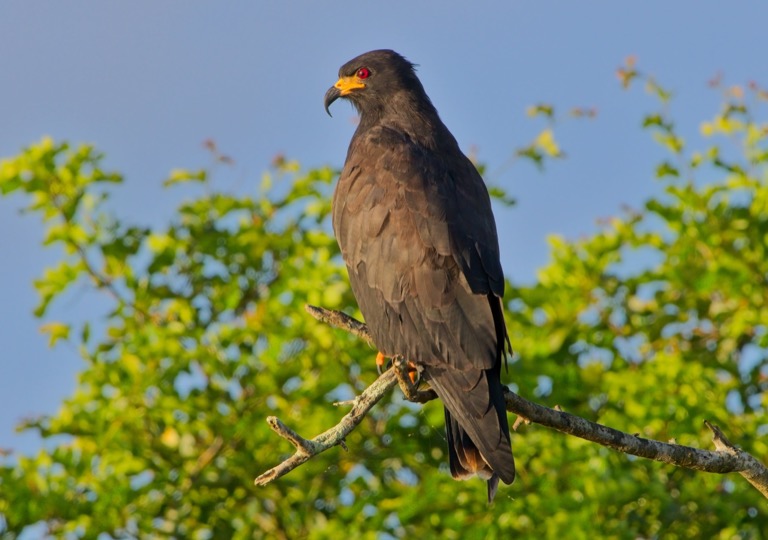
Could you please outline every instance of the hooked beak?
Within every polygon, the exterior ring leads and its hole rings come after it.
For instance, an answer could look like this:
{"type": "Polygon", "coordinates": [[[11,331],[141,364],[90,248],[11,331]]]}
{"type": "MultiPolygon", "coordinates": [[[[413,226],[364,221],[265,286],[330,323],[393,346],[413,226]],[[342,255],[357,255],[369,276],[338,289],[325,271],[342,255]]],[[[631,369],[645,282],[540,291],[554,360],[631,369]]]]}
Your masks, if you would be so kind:
{"type": "Polygon", "coordinates": [[[326,112],[331,116],[329,109],[330,106],[337,98],[346,96],[356,90],[363,89],[366,85],[361,80],[354,76],[350,76],[346,77],[341,77],[326,93],[324,97],[324,103],[326,112]]]}
{"type": "Polygon", "coordinates": [[[341,92],[335,85],[329,88],[324,97],[324,106],[326,111],[329,116],[332,116],[329,109],[330,105],[337,99],[341,96],[341,92]]]}

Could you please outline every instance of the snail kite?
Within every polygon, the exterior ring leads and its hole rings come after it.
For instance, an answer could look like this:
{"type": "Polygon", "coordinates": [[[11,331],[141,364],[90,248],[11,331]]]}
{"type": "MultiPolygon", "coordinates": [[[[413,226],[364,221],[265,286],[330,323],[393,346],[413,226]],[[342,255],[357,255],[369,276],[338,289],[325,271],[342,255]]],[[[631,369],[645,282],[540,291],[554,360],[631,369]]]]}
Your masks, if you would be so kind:
{"type": "Polygon", "coordinates": [[[464,479],[476,474],[488,481],[489,503],[495,494],[499,479],[508,484],[514,480],[515,470],[500,372],[508,339],[502,311],[504,279],[500,263],[497,234],[488,191],[479,173],[444,125],[416,75],[413,64],[392,50],[376,50],[358,56],[340,67],[338,82],[325,93],[325,109],[340,96],[352,102],[360,116],[333,199],[333,228],[347,266],[351,285],[377,348],[384,357],[401,356],[415,366],[444,404],[450,468],[453,478],[464,479]]]}

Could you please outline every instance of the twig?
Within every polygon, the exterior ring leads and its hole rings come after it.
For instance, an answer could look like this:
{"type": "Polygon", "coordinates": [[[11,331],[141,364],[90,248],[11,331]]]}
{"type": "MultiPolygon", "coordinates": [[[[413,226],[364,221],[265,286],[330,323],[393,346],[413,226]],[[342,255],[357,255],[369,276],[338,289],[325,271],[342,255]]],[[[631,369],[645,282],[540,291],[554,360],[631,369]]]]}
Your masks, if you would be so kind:
{"type": "Polygon", "coordinates": [[[768,499],[768,469],[759,461],[751,455],[735,447],[725,436],[717,426],[705,420],[705,424],[713,433],[713,441],[716,448],[720,453],[725,453],[733,456],[747,466],[738,468],[738,472],[754,487],[768,499]]]}
{"type": "Polygon", "coordinates": [[[373,341],[366,324],[340,311],[330,310],[320,307],[310,305],[306,305],[305,308],[308,313],[318,320],[330,325],[344,330],[366,341],[369,345],[374,346],[373,341]]]}
{"type": "Polygon", "coordinates": [[[347,406],[351,406],[355,404],[355,400],[354,399],[352,400],[348,400],[333,402],[332,405],[338,407],[347,406]]]}
{"type": "Polygon", "coordinates": [[[314,456],[337,445],[341,446],[346,450],[344,439],[362,420],[370,409],[392,388],[397,384],[397,379],[392,368],[383,374],[361,394],[354,401],[351,411],[345,415],[337,425],[312,439],[308,440],[303,438],[284,424],[277,418],[273,416],[267,418],[268,425],[280,436],[291,442],[296,449],[295,453],[277,466],[265,472],[255,479],[254,484],[263,486],[291,471],[314,456]]]}
{"type": "MultiPolygon", "coordinates": [[[[704,422],[713,434],[714,451],[640,438],[559,410],[542,406],[529,401],[508,390],[505,396],[508,411],[516,413],[519,417],[515,424],[515,429],[524,421],[535,423],[611,448],[620,452],[691,469],[720,474],[738,472],[765,497],[768,498],[768,468],[754,457],[733,445],[716,425],[704,422]]],[[[258,477],[254,482],[258,485],[265,485],[297,467],[312,457],[336,445],[341,445],[346,437],[386,392],[399,383],[407,397],[418,396],[420,402],[428,401],[429,393],[416,390],[407,373],[406,362],[395,359],[394,366],[383,374],[355,400],[352,410],[334,427],[311,440],[303,439],[273,416],[267,419],[270,427],[296,447],[296,453],[279,465],[258,477]]],[[[370,336],[364,324],[342,313],[308,305],[306,310],[317,319],[348,331],[370,342],[370,336]]]]}

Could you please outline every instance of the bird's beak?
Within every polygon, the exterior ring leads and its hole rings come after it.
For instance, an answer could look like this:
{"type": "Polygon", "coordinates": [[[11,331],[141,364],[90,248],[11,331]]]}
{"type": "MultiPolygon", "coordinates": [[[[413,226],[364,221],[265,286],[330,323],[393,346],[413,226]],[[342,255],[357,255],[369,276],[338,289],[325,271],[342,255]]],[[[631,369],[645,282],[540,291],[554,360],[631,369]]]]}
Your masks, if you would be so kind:
{"type": "Polygon", "coordinates": [[[341,91],[334,86],[329,88],[324,97],[324,103],[325,109],[328,115],[332,116],[329,109],[330,105],[337,99],[341,96],[341,91]]]}
{"type": "Polygon", "coordinates": [[[330,105],[337,99],[346,95],[355,90],[365,88],[365,84],[360,81],[357,77],[353,76],[341,77],[326,93],[324,97],[324,103],[326,112],[331,116],[329,109],[330,105]]]}

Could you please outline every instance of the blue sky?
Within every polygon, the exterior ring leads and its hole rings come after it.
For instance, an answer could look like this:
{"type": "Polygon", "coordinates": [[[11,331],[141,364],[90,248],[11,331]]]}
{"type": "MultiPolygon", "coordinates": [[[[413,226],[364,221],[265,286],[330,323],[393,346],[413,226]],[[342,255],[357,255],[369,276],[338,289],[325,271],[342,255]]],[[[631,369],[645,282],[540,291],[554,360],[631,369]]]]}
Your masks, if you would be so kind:
{"type": "MultiPolygon", "coordinates": [[[[421,80],[444,120],[465,150],[475,148],[479,159],[489,165],[490,180],[507,188],[520,202],[512,211],[497,211],[503,263],[509,276],[528,282],[547,260],[546,235],[558,232],[572,238],[594,230],[596,219],[617,213],[622,204],[637,205],[660,189],[651,169],[662,153],[639,128],[642,115],[656,105],[640,91],[622,92],[614,73],[625,57],[636,55],[641,69],[654,73],[676,95],[671,110],[686,138],[696,140],[700,121],[714,114],[719,98],[705,83],[720,71],[731,84],[756,80],[766,86],[765,33],[768,4],[682,0],[675,2],[362,2],[210,2],[179,0],[118,2],[39,2],[4,0],[0,7],[0,156],[9,156],[46,134],[60,140],[93,142],[107,157],[107,167],[123,172],[127,182],[116,190],[113,207],[122,217],[146,225],[166,223],[184,192],[162,190],[161,183],[172,168],[206,166],[211,160],[200,144],[209,137],[236,162],[233,170],[222,176],[222,187],[252,193],[274,154],[282,153],[308,166],[341,165],[354,127],[352,108],[342,102],[334,105],[334,119],[326,117],[321,101],[342,63],[366,50],[391,47],[418,64],[421,80]],[[525,116],[526,106],[547,101],[564,111],[578,105],[598,108],[596,120],[563,122],[556,132],[569,158],[550,167],[543,176],[526,163],[502,168],[516,147],[529,141],[544,125],[525,116]]],[[[41,248],[42,228],[35,217],[19,215],[20,199],[0,200],[0,328],[0,447],[32,452],[40,443],[34,435],[15,435],[13,426],[23,417],[56,411],[62,399],[73,391],[81,362],[74,347],[49,349],[31,312],[37,299],[31,282],[58,254],[41,248]]],[[[80,319],[99,315],[93,304],[76,294],[53,310],[52,318],[80,319]]]]}

